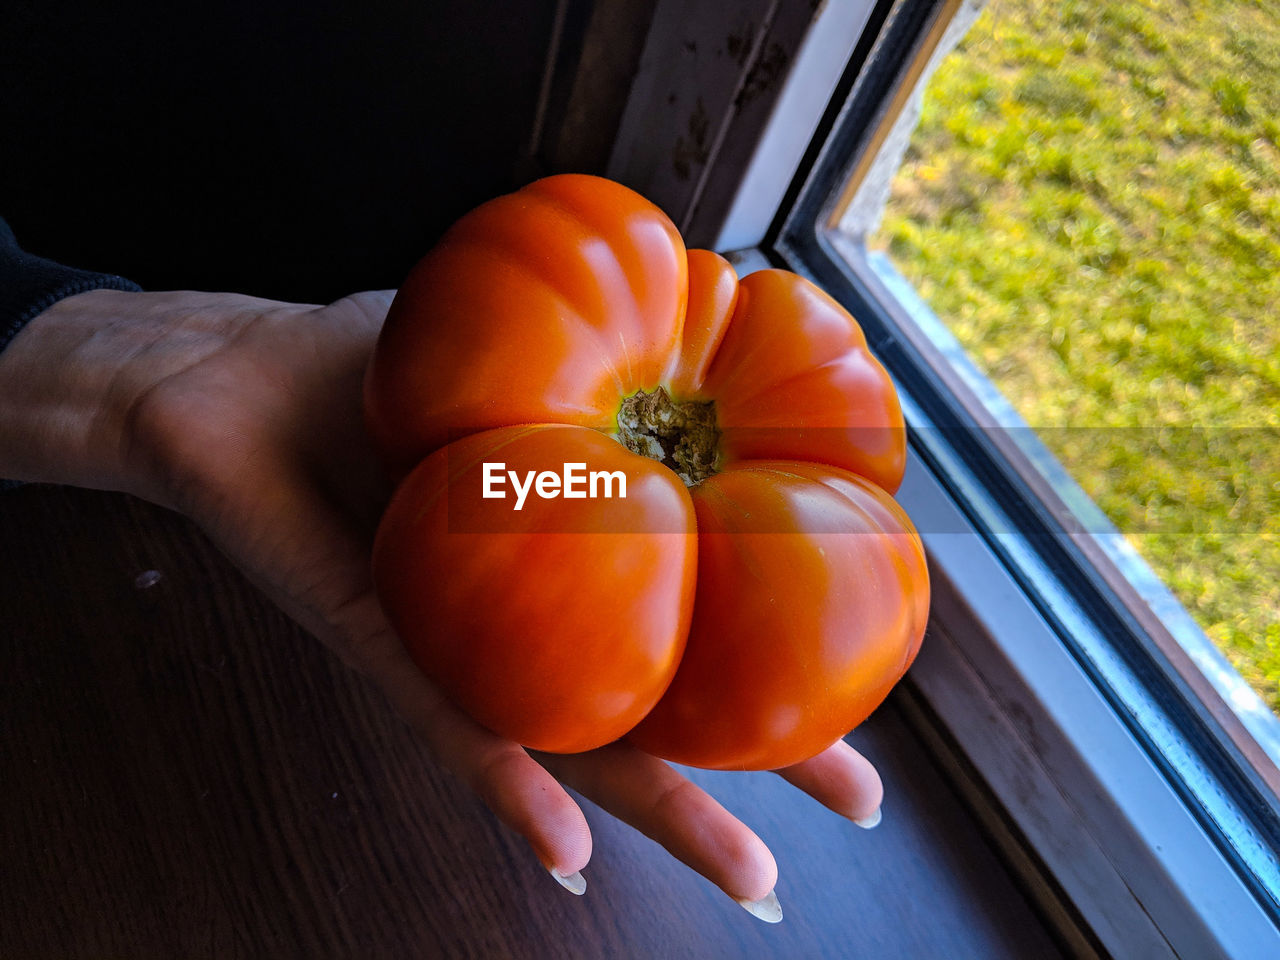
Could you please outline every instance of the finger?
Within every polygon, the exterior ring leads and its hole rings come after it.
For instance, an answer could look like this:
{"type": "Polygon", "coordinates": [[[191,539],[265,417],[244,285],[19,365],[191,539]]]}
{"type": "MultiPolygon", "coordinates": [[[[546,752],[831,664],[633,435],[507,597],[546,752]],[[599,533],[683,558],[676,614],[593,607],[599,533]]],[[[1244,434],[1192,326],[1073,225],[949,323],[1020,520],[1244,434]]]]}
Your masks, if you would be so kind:
{"type": "Polygon", "coordinates": [[[434,758],[468,785],[503,823],[525,838],[545,868],[579,893],[573,880],[588,863],[592,850],[592,836],[582,811],[550,773],[517,745],[481,727],[447,701],[421,674],[386,621],[372,590],[345,606],[340,616],[317,623],[306,613],[296,618],[321,638],[347,662],[374,681],[431,752],[434,758]]]}
{"type": "Polygon", "coordinates": [[[711,797],[663,761],[620,742],[585,754],[563,756],[539,755],[540,759],[557,777],[612,814],[661,844],[672,854],[739,901],[757,901],[769,896],[777,882],[777,864],[764,842],[711,797]]]}
{"type": "Polygon", "coordinates": [[[432,752],[433,756],[470,786],[500,819],[528,841],[545,867],[564,877],[575,876],[590,860],[592,845],[589,827],[579,807],[554,778],[519,746],[486,730],[456,708],[426,680],[405,650],[385,616],[371,581],[367,551],[357,534],[314,488],[283,471],[270,483],[255,485],[255,495],[268,504],[278,499],[289,508],[271,512],[271,547],[245,551],[244,544],[213,534],[220,545],[277,605],[335,652],[344,662],[373,679],[432,752]]]}
{"type": "Polygon", "coordinates": [[[578,883],[565,883],[574,892],[582,892],[579,875],[590,859],[593,839],[581,809],[552,775],[521,747],[490,732],[459,711],[421,677],[415,665],[405,655],[403,667],[391,670],[380,682],[396,708],[428,746],[437,760],[460,777],[502,822],[526,839],[545,868],[561,879],[576,878],[578,883]]]}
{"type": "Polygon", "coordinates": [[[778,769],[776,773],[835,812],[868,829],[877,825],[880,820],[880,809],[883,797],[883,785],[876,769],[865,757],[842,740],[811,759],[789,767],[778,769]]]}

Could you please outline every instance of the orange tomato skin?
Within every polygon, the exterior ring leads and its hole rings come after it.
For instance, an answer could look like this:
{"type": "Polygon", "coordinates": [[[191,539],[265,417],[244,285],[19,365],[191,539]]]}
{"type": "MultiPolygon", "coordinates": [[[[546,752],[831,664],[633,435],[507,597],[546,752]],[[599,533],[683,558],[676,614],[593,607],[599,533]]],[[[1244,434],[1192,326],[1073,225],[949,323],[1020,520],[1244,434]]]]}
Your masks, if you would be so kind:
{"type": "Polygon", "coordinates": [[[388,615],[419,667],[476,720],[516,742],[551,752],[579,752],[624,736],[654,754],[699,767],[757,769],[790,765],[820,752],[866,717],[904,672],[919,648],[929,603],[928,576],[918,535],[892,498],[905,466],[905,428],[893,384],[848,313],[809,281],[781,270],[760,271],[739,281],[730,263],[710,251],[686,250],[671,220],[634,192],[598,177],[550,177],[468,213],[414,269],[395,299],[365,379],[367,426],[393,473],[404,478],[384,516],[374,550],[375,583],[388,615]],[[687,490],[669,468],[630,453],[611,437],[624,398],[660,387],[677,401],[713,402],[719,431],[719,473],[687,490]],[[628,500],[528,500],[519,512],[509,500],[479,498],[485,459],[519,470],[558,470],[568,461],[627,472],[628,500]]]}
{"type": "Polygon", "coordinates": [[[862,475],[892,494],[900,483],[905,464],[905,431],[897,395],[884,368],[869,352],[863,332],[844,309],[817,287],[787,270],[761,270],[741,280],[733,314],[700,393],[715,400],[726,461],[777,458],[832,464],[862,475]]]}
{"type": "Polygon", "coordinates": [[[671,688],[627,739],[648,752],[683,764],[720,769],[775,769],[805,760],[824,750],[868,716],[907,669],[919,649],[928,613],[928,576],[921,542],[902,509],[877,485],[837,467],[785,461],[743,463],[700,483],[693,491],[699,530],[698,590],[688,646],[671,688]]]}
{"type": "Polygon", "coordinates": [[[578,426],[501,427],[454,442],[425,459],[398,488],[380,525],[373,556],[374,583],[393,624],[418,666],[473,718],[503,736],[536,749],[567,754],[595,748],[623,736],[650,710],[673,678],[683,650],[693,603],[697,544],[692,504],[685,486],[661,464],[635,455],[600,433],[578,426]],[[504,499],[482,497],[484,462],[500,462],[523,478],[529,470],[562,473],[564,463],[584,463],[589,471],[623,471],[627,477],[626,499],[541,499],[532,487],[519,511],[509,481],[504,499]]]}
{"type": "Polygon", "coordinates": [[[402,472],[450,440],[479,430],[516,423],[559,422],[612,430],[620,398],[659,385],[679,349],[688,286],[686,251],[675,226],[658,208],[623,186],[594,176],[564,175],[545,179],[483,205],[459,220],[411,272],[392,304],[365,381],[365,416],[370,432],[395,472],[402,472]]]}
{"type": "Polygon", "coordinates": [[[701,397],[708,372],[732,319],[738,299],[739,281],[733,266],[722,257],[709,250],[687,250],[689,292],[680,348],[666,383],[673,395],[686,399],[701,397]]]}

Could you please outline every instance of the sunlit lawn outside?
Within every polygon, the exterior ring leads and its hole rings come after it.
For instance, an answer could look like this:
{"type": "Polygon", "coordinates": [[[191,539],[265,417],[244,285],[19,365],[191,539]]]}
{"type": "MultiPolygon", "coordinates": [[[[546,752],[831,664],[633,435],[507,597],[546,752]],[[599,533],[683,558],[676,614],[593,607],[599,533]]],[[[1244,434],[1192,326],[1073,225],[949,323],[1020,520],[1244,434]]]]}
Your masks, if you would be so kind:
{"type": "Polygon", "coordinates": [[[993,1],[929,83],[923,114],[876,239],[976,360],[1088,492],[1273,709],[1280,709],[1280,1],[1101,2],[993,1]]]}

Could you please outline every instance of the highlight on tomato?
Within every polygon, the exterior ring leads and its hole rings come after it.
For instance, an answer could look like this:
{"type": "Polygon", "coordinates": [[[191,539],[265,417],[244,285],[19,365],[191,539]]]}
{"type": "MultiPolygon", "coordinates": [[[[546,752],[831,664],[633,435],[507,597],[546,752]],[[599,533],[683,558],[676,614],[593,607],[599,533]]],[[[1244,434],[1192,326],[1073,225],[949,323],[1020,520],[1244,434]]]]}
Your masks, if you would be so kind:
{"type": "Polygon", "coordinates": [[[373,556],[375,584],[392,623],[421,670],[473,718],[505,737],[539,750],[577,753],[626,737],[647,752],[681,763],[717,769],[775,769],[815,756],[866,718],[904,673],[919,649],[928,612],[929,584],[922,544],[894,497],[905,465],[905,429],[895,390],[851,315],[808,280],[783,270],[763,270],[742,278],[715,252],[686,249],[670,218],[634,191],[603,178],[561,174],[484,204],[459,220],[412,271],[393,302],[365,379],[367,427],[400,483],[381,521],[373,556]]]}

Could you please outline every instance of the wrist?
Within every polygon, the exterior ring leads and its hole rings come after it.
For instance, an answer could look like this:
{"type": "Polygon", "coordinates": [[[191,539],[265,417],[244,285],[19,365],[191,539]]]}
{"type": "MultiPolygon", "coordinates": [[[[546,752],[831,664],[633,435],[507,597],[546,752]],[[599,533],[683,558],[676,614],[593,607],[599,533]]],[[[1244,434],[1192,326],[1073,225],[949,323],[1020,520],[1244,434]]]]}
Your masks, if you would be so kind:
{"type": "Polygon", "coordinates": [[[0,476],[15,480],[59,483],[129,492],[163,502],[147,453],[136,448],[132,421],[143,399],[157,384],[189,368],[225,345],[251,314],[246,305],[263,302],[231,295],[184,292],[150,293],[96,290],[62,299],[34,318],[0,354],[0,476]]]}

